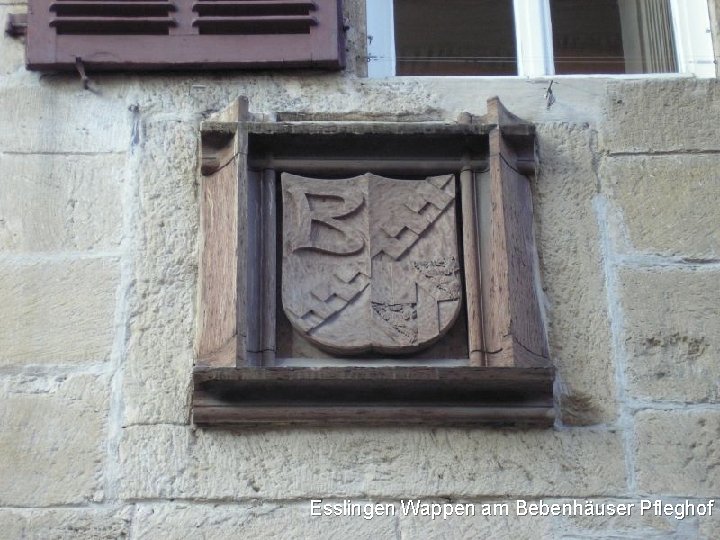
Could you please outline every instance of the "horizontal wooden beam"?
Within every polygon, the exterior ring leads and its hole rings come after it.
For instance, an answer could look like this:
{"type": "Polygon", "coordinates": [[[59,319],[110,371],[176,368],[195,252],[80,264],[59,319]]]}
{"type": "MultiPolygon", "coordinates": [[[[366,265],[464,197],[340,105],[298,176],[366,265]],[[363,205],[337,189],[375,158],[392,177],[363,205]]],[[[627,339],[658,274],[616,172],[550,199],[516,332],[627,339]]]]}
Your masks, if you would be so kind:
{"type": "Polygon", "coordinates": [[[400,367],[367,368],[361,367],[329,368],[197,368],[194,373],[193,421],[199,426],[248,428],[253,427],[363,425],[367,426],[410,425],[443,426],[529,426],[546,427],[553,424],[554,416],[552,390],[554,374],[552,368],[511,368],[464,367],[458,368],[400,367]]]}
{"type": "Polygon", "coordinates": [[[394,159],[340,159],[306,158],[289,158],[262,157],[248,159],[248,167],[255,170],[270,169],[279,170],[296,174],[342,174],[346,176],[352,174],[361,174],[370,171],[382,174],[408,174],[409,171],[416,175],[432,175],[458,172],[463,167],[467,167],[477,170],[484,170],[488,168],[488,161],[479,159],[466,161],[459,159],[416,159],[412,160],[394,159]]]}
{"type": "MultiPolygon", "coordinates": [[[[464,124],[441,122],[349,122],[344,123],[314,121],[310,122],[247,122],[247,129],[250,134],[265,135],[366,135],[432,135],[445,137],[486,135],[496,126],[481,124],[464,124]]],[[[212,129],[212,124],[208,122],[203,122],[203,129],[212,129]]]]}

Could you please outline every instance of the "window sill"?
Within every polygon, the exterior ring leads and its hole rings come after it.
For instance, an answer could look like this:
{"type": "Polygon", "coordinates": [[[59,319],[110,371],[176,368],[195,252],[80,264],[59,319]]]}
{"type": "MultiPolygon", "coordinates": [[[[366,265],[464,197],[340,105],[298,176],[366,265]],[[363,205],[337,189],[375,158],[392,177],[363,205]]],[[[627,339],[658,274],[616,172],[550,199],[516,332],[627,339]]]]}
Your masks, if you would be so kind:
{"type": "Polygon", "coordinates": [[[468,80],[491,81],[520,81],[531,82],[556,80],[554,81],[591,79],[596,80],[602,79],[613,80],[681,79],[713,79],[717,76],[707,77],[703,77],[690,73],[652,73],[650,74],[580,74],[558,75],[546,75],[533,77],[516,75],[512,76],[430,76],[426,75],[408,76],[366,77],[369,80],[387,81],[392,80],[425,80],[436,81],[459,80],[464,81],[468,80]]]}

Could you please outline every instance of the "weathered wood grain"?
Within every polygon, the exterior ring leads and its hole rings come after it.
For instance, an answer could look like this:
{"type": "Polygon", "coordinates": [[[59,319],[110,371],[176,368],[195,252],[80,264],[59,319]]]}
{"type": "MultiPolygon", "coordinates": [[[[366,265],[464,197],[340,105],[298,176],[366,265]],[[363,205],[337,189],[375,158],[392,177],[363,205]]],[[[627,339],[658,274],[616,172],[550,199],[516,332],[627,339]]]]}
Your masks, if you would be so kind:
{"type": "Polygon", "coordinates": [[[247,181],[245,185],[247,215],[243,225],[247,242],[243,264],[244,273],[238,276],[238,281],[245,284],[246,289],[245,302],[238,306],[238,310],[242,312],[245,322],[246,348],[244,352],[246,366],[262,366],[262,314],[263,292],[262,256],[263,252],[262,229],[262,172],[253,170],[247,170],[247,181]]]}
{"type": "Polygon", "coordinates": [[[193,406],[193,422],[203,426],[236,427],[306,425],[429,425],[454,426],[519,425],[547,426],[552,424],[554,416],[552,393],[553,371],[548,368],[511,369],[493,368],[347,368],[296,368],[196,370],[194,376],[195,392],[193,406]]]}
{"type": "Polygon", "coordinates": [[[234,120],[235,129],[221,132],[203,130],[202,137],[200,220],[200,258],[198,292],[198,329],[196,339],[196,366],[206,365],[227,367],[236,365],[238,353],[238,325],[241,321],[238,316],[238,295],[244,295],[244,290],[238,290],[238,277],[243,271],[239,266],[238,252],[243,244],[239,224],[244,218],[238,210],[244,207],[243,196],[239,188],[239,178],[244,167],[242,163],[246,139],[236,125],[247,113],[247,101],[240,99],[220,115],[226,121],[234,120]]]}
{"type": "Polygon", "coordinates": [[[261,312],[262,320],[261,329],[262,365],[269,367],[274,365],[276,346],[276,281],[277,270],[276,266],[277,224],[276,189],[276,171],[272,169],[263,170],[262,191],[262,246],[261,273],[263,277],[262,282],[262,303],[261,312]]]}
{"type": "Polygon", "coordinates": [[[480,366],[485,365],[483,330],[483,321],[481,289],[480,246],[478,231],[478,214],[476,206],[476,183],[475,172],[469,167],[465,167],[460,174],[463,226],[463,245],[464,257],[465,289],[468,338],[469,364],[473,366],[480,366]]]}
{"type": "Polygon", "coordinates": [[[236,315],[237,289],[238,184],[237,157],[233,156],[237,140],[233,138],[223,152],[216,153],[227,157],[228,164],[202,179],[201,192],[201,257],[199,273],[198,332],[196,347],[198,365],[234,366],[237,349],[237,319],[236,315]]]}
{"type": "Polygon", "coordinates": [[[250,134],[276,135],[289,134],[314,135],[370,134],[375,135],[396,135],[409,136],[421,134],[436,135],[441,132],[444,136],[457,135],[478,135],[487,134],[493,126],[489,126],[482,124],[462,124],[447,122],[354,122],[248,122],[248,129],[250,134]]]}
{"type": "Polygon", "coordinates": [[[310,156],[289,158],[273,156],[249,157],[249,167],[259,169],[270,168],[299,175],[337,175],[346,176],[350,174],[362,174],[368,171],[372,171],[377,174],[390,175],[406,175],[411,170],[413,174],[424,175],[441,175],[453,171],[458,171],[464,166],[469,166],[477,170],[487,169],[488,161],[481,159],[464,160],[460,157],[456,158],[449,157],[441,159],[423,156],[413,159],[391,158],[380,159],[375,157],[363,158],[322,158],[310,156]]]}
{"type": "Polygon", "coordinates": [[[497,127],[489,134],[490,162],[490,223],[489,244],[482,248],[489,251],[489,256],[484,257],[488,268],[483,268],[485,308],[487,363],[492,366],[520,367],[548,365],[547,344],[536,291],[535,247],[533,229],[532,197],[528,178],[518,170],[518,155],[533,154],[534,144],[532,139],[520,138],[510,142],[503,133],[503,120],[509,118],[513,129],[518,132],[518,119],[506,112],[499,102],[493,102],[488,105],[490,111],[488,118],[494,113],[497,127]]]}

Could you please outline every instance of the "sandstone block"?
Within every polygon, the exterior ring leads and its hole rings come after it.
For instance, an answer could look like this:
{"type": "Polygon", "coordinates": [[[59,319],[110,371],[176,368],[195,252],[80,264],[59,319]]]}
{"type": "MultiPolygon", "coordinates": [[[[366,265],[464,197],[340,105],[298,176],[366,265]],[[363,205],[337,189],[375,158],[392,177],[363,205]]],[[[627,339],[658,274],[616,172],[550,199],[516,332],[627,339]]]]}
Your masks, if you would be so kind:
{"type": "Polygon", "coordinates": [[[197,498],[209,500],[247,498],[307,498],[312,496],[405,498],[414,497],[437,497],[450,498],[530,496],[616,494],[625,492],[625,470],[621,437],[616,433],[592,430],[562,431],[435,430],[431,431],[386,429],[288,430],[276,432],[237,433],[197,430],[180,426],[157,425],[125,428],[120,453],[123,476],[120,493],[123,498],[197,498]]]}
{"type": "MultiPolygon", "coordinates": [[[[200,120],[199,111],[212,113],[223,110],[237,96],[248,96],[252,113],[272,113],[285,112],[313,114],[315,119],[343,114],[346,120],[390,119],[410,121],[421,120],[440,120],[455,121],[460,111],[485,114],[485,99],[498,94],[510,111],[527,120],[538,122],[590,122],[595,124],[603,120],[607,80],[596,78],[575,81],[562,87],[562,98],[549,110],[542,97],[548,82],[541,80],[533,81],[506,79],[458,78],[409,78],[370,79],[305,73],[301,76],[287,72],[234,78],[225,82],[200,74],[192,78],[143,77],[142,83],[132,89],[129,100],[138,104],[143,114],[175,116],[179,118],[200,120]]],[[[354,30],[358,41],[365,28],[350,29],[349,40],[354,30]]],[[[353,9],[348,1],[344,5],[348,11],[353,9]]],[[[352,70],[352,62],[348,62],[348,71],[352,70]]]]}
{"type": "MultiPolygon", "coordinates": [[[[24,71],[25,59],[25,49],[23,40],[19,39],[11,39],[4,35],[3,45],[0,49],[0,75],[10,75],[16,72],[24,71]]],[[[0,4],[0,20],[2,20],[4,25],[9,15],[26,12],[26,8],[21,4],[14,2],[10,2],[3,0],[0,4]],[[7,4],[17,4],[15,5],[5,5],[7,4]]]]}
{"type": "Polygon", "coordinates": [[[704,150],[718,150],[720,146],[717,135],[716,119],[720,113],[720,83],[715,79],[648,79],[639,81],[617,82],[608,87],[606,111],[606,119],[600,131],[599,147],[611,153],[704,150]]]}
{"type": "MultiPolygon", "coordinates": [[[[266,76],[246,77],[238,78],[230,84],[218,84],[217,80],[201,77],[169,85],[166,78],[159,77],[146,81],[136,88],[132,99],[140,104],[140,109],[151,114],[166,114],[184,118],[197,117],[198,111],[219,112],[238,96],[246,96],[249,100],[251,113],[272,114],[279,112],[355,113],[357,119],[379,114],[408,119],[430,113],[437,117],[439,112],[436,107],[442,99],[429,90],[423,82],[415,80],[382,80],[352,79],[339,76],[310,74],[301,77],[286,72],[266,76]]],[[[477,95],[470,101],[477,104],[477,95]]]]}
{"type": "MultiPolygon", "coordinates": [[[[465,78],[433,77],[422,81],[425,90],[435,99],[438,107],[447,112],[445,119],[454,121],[460,112],[467,111],[476,114],[484,114],[485,100],[492,96],[500,96],[504,105],[513,113],[526,120],[538,123],[569,122],[575,124],[589,123],[594,126],[604,118],[604,100],[607,90],[608,80],[600,78],[575,79],[571,84],[556,84],[554,88],[559,98],[549,109],[542,97],[548,87],[548,81],[540,79],[530,80],[507,78],[493,78],[471,77],[465,78]]],[[[382,79],[372,82],[383,83],[382,79]]]]}
{"type": "MultiPolygon", "coordinates": [[[[169,422],[182,423],[189,422],[192,376],[192,368],[194,360],[191,334],[178,334],[177,330],[149,328],[130,337],[128,349],[128,361],[123,380],[124,412],[124,423],[130,425],[138,423],[157,422],[169,422]],[[182,347],[177,344],[178,339],[183,341],[182,347]]],[[[186,306],[192,306],[189,299],[186,306]]]]}
{"type": "Polygon", "coordinates": [[[15,155],[0,154],[0,167],[4,172],[0,180],[0,250],[14,252],[68,250],[99,250],[118,249],[123,222],[121,189],[124,182],[124,155],[101,156],[15,155]]]}
{"type": "MultiPolygon", "coordinates": [[[[134,533],[140,538],[184,539],[196,535],[212,539],[259,538],[301,538],[324,539],[349,538],[395,538],[395,518],[386,516],[377,516],[373,518],[328,516],[314,517],[310,515],[310,500],[301,502],[282,505],[267,503],[249,505],[245,504],[168,504],[140,505],[134,519],[134,533]]],[[[363,504],[372,501],[355,501],[363,504]]]]}
{"type": "Polygon", "coordinates": [[[118,260],[114,259],[84,259],[80,260],[18,264],[0,261],[0,319],[4,320],[0,328],[0,365],[23,364],[71,364],[101,362],[109,357],[114,336],[114,321],[115,299],[119,276],[118,260]]]}
{"type": "MultiPolygon", "coordinates": [[[[552,517],[538,516],[517,516],[516,511],[516,499],[501,501],[488,501],[474,502],[475,516],[452,516],[447,519],[438,518],[434,519],[427,517],[410,515],[399,517],[399,528],[402,538],[422,538],[426,540],[510,538],[514,540],[533,540],[539,538],[551,538],[552,517]],[[488,510],[492,512],[498,509],[503,513],[499,515],[482,516],[482,509],[483,505],[489,505],[488,510]],[[510,515],[504,515],[504,509],[498,508],[492,509],[499,504],[506,504],[510,515]]],[[[447,501],[422,500],[427,503],[437,502],[444,505],[447,501]]],[[[463,503],[463,501],[452,501],[453,505],[457,503],[463,503]]],[[[401,504],[397,504],[399,510],[401,504]]]]}
{"type": "Polygon", "coordinates": [[[639,412],[635,417],[636,423],[635,447],[638,488],[643,492],[658,493],[680,497],[716,497],[720,489],[720,471],[717,466],[720,449],[720,441],[717,435],[720,430],[720,414],[713,411],[655,411],[647,410],[639,412]]]}
{"type": "Polygon", "coordinates": [[[98,540],[113,540],[127,537],[129,533],[131,513],[129,508],[115,510],[111,509],[83,509],[57,508],[55,509],[0,509],[0,530],[5,538],[21,538],[31,540],[65,540],[83,538],[98,540]]]}
{"type": "Polygon", "coordinates": [[[195,285],[197,277],[197,256],[196,241],[198,225],[197,187],[198,131],[195,126],[179,121],[149,121],[143,127],[144,136],[140,154],[139,187],[140,209],[135,234],[138,239],[138,256],[135,263],[136,293],[131,300],[133,316],[130,322],[130,335],[128,357],[123,383],[126,423],[169,422],[187,422],[189,412],[189,389],[193,359],[195,285]]]}
{"type": "Polygon", "coordinates": [[[102,469],[105,453],[104,441],[108,402],[108,380],[89,375],[45,377],[29,375],[16,375],[3,378],[0,396],[0,505],[28,507],[85,503],[96,498],[102,487],[102,469]]]}
{"type": "Polygon", "coordinates": [[[564,389],[560,397],[562,420],[569,424],[592,424],[611,420],[615,414],[614,393],[614,373],[603,270],[598,227],[592,204],[597,180],[592,165],[593,134],[586,126],[542,123],[538,131],[541,169],[535,187],[535,218],[543,284],[546,294],[550,352],[564,389]]]}
{"type": "Polygon", "coordinates": [[[619,245],[623,244],[623,233],[627,233],[628,248],[652,254],[685,256],[689,258],[720,258],[720,231],[717,226],[720,221],[720,212],[716,202],[720,197],[720,157],[713,155],[674,155],[647,157],[617,157],[604,160],[600,172],[603,188],[607,190],[612,201],[620,211],[622,223],[614,223],[614,235],[619,245]]]}
{"type": "Polygon", "coordinates": [[[720,349],[720,291],[717,286],[720,281],[720,273],[711,271],[653,270],[637,270],[625,269],[620,274],[622,301],[625,318],[624,340],[627,353],[627,372],[629,391],[635,398],[687,402],[716,402],[720,400],[720,366],[717,361],[720,349]]]}
{"type": "Polygon", "coordinates": [[[715,540],[720,537],[720,514],[715,511],[711,517],[702,517],[698,518],[699,526],[698,537],[703,540],[715,540]]]}
{"type": "Polygon", "coordinates": [[[400,517],[399,527],[403,535],[412,538],[444,539],[449,538],[505,538],[533,540],[539,538],[587,538],[607,540],[621,538],[662,538],[666,539],[690,537],[696,528],[692,518],[681,521],[666,516],[640,515],[638,498],[622,499],[585,498],[575,499],[528,499],[474,502],[475,517],[451,517],[446,520],[409,516],[400,517]],[[541,504],[549,511],[554,505],[578,504],[584,509],[586,502],[590,502],[593,508],[601,507],[600,511],[607,515],[581,515],[582,509],[574,515],[532,515],[527,512],[535,504],[535,512],[541,504]],[[509,515],[498,514],[483,517],[480,513],[484,506],[490,512],[499,505],[506,504],[509,515]],[[621,505],[625,505],[624,515],[607,516],[611,504],[616,509],[621,505]],[[635,503],[634,509],[627,510],[627,505],[635,503]]]}
{"type": "MultiPolygon", "coordinates": [[[[654,538],[670,540],[676,538],[692,538],[697,526],[689,516],[682,521],[670,516],[657,516],[647,511],[641,514],[640,507],[640,497],[631,497],[624,499],[613,499],[593,498],[588,500],[595,507],[602,506],[606,515],[581,515],[559,516],[553,519],[552,534],[548,535],[549,538],[590,538],[600,540],[608,540],[620,538],[654,538]],[[615,506],[615,515],[609,515],[610,504],[615,506]],[[624,505],[623,516],[617,513],[620,505],[624,505]],[[633,503],[632,509],[627,507],[633,503]]],[[[548,503],[573,503],[571,499],[544,501],[548,503]]],[[[585,503],[586,499],[576,499],[576,502],[585,503]]]]}
{"type": "Polygon", "coordinates": [[[720,70],[717,64],[720,57],[720,45],[716,36],[720,36],[720,0],[710,0],[708,3],[711,27],[711,31],[714,38],[713,43],[714,52],[716,64],[716,75],[720,75],[720,70]]]}
{"type": "Polygon", "coordinates": [[[0,147],[6,152],[101,152],[124,151],[130,146],[132,116],[125,103],[111,96],[107,91],[100,95],[84,90],[76,76],[61,79],[47,85],[15,86],[0,88],[0,102],[13,105],[5,107],[4,114],[0,116],[0,147]]]}

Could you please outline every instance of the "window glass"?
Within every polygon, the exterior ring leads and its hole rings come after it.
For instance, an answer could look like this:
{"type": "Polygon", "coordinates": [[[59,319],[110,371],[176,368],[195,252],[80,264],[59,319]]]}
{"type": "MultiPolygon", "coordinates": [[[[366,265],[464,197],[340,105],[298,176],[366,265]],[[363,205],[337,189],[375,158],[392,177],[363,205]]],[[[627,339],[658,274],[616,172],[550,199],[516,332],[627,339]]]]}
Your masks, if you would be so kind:
{"type": "Polygon", "coordinates": [[[512,0],[394,0],[396,75],[517,75],[517,59],[512,0]]]}
{"type": "Polygon", "coordinates": [[[368,19],[368,73],[370,77],[402,75],[519,75],[532,77],[560,74],[603,74],[690,73],[703,77],[716,77],[707,0],[392,0],[366,0],[368,19]]]}
{"type": "Polygon", "coordinates": [[[559,74],[608,74],[677,72],[677,65],[670,9],[668,0],[550,0],[552,26],[555,72],[559,74]]]}

